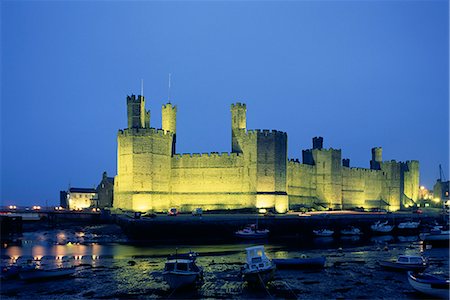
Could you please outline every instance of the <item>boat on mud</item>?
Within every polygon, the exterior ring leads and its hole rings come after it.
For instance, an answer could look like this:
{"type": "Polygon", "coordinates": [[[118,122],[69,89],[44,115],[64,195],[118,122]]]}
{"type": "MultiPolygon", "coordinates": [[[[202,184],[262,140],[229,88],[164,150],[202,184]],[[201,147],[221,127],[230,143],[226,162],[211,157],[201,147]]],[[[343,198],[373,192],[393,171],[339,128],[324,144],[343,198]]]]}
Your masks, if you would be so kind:
{"type": "Polygon", "coordinates": [[[424,257],[420,256],[404,255],[400,255],[396,261],[379,261],[378,264],[387,269],[401,271],[415,271],[420,272],[426,269],[428,265],[427,262],[424,257]]]}
{"type": "Polygon", "coordinates": [[[177,289],[185,287],[191,287],[202,280],[203,276],[203,269],[195,264],[195,260],[197,256],[192,252],[185,254],[177,254],[169,256],[165,264],[165,267],[163,273],[163,279],[167,282],[171,289],[177,289]]]}
{"type": "Polygon", "coordinates": [[[246,262],[244,266],[241,271],[243,278],[251,285],[260,285],[264,286],[273,279],[274,273],[276,268],[274,263],[267,257],[264,250],[264,246],[260,245],[262,246],[257,246],[246,248],[246,262]]]}
{"type": "Polygon", "coordinates": [[[279,259],[272,259],[272,261],[276,266],[277,269],[319,269],[324,267],[326,261],[326,257],[318,257],[314,258],[302,257],[301,258],[279,259]]]}
{"type": "Polygon", "coordinates": [[[28,281],[34,281],[49,280],[59,278],[70,277],[76,272],[76,268],[74,266],[70,267],[66,267],[47,269],[40,268],[34,267],[22,267],[19,272],[19,276],[21,280],[28,281]]]}
{"type": "Polygon", "coordinates": [[[450,231],[448,230],[444,230],[443,231],[442,226],[436,226],[429,231],[431,232],[421,233],[419,236],[422,241],[426,244],[431,244],[429,245],[436,246],[449,247],[450,235],[450,231]]]}
{"type": "Polygon", "coordinates": [[[429,296],[440,298],[448,299],[450,294],[450,280],[441,279],[436,277],[429,274],[425,274],[415,273],[409,271],[407,277],[408,275],[408,281],[413,288],[422,293],[429,296]]]}

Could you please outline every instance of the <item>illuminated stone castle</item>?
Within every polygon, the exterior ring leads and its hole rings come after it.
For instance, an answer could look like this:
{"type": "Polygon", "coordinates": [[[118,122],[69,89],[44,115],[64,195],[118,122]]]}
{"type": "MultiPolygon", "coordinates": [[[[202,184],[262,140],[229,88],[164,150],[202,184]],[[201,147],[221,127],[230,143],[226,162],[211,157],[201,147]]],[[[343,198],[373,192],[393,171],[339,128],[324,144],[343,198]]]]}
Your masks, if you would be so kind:
{"type": "Polygon", "coordinates": [[[246,105],[239,103],[231,105],[231,121],[232,149],[230,153],[176,154],[176,107],[169,103],[162,107],[162,129],[150,128],[150,112],[145,110],[145,97],[132,95],[127,97],[128,128],[118,132],[118,173],[114,182],[114,207],[126,210],[145,211],[166,211],[173,206],[182,211],[189,211],[200,206],[203,210],[254,208],[273,208],[280,213],[299,206],[328,208],[377,207],[395,210],[417,200],[419,189],[419,166],[417,161],[409,161],[405,163],[392,161],[386,162],[382,161],[382,148],[372,149],[371,169],[349,168],[349,160],[341,160],[341,150],[329,149],[322,149],[323,138],[313,138],[313,149],[303,151],[303,162],[287,159],[287,134],[276,130],[246,130],[246,105]]]}

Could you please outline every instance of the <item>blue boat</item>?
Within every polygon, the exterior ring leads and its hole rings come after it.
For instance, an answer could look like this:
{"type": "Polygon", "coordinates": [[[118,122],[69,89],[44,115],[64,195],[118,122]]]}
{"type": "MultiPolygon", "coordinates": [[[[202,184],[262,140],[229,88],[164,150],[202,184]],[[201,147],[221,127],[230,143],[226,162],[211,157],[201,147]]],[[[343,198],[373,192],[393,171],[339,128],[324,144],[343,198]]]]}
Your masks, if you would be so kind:
{"type": "Polygon", "coordinates": [[[314,269],[323,268],[327,259],[324,257],[318,257],[316,258],[303,258],[281,259],[274,259],[272,260],[275,265],[276,265],[277,269],[314,269]]]}

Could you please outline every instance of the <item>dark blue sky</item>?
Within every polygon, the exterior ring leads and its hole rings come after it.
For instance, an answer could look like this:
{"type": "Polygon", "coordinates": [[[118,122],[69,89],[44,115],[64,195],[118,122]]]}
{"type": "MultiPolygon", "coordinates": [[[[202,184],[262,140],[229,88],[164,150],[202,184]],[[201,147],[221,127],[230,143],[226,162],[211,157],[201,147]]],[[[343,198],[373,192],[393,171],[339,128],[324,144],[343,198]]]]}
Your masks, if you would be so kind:
{"type": "Polygon", "coordinates": [[[105,169],[109,175],[116,175],[116,136],[118,128],[126,128],[126,94],[139,93],[140,79],[144,78],[147,107],[152,110],[151,127],[161,127],[160,108],[167,99],[167,76],[172,73],[171,101],[178,106],[177,133],[177,152],[231,151],[230,104],[238,101],[247,103],[247,128],[276,129],[288,132],[289,158],[301,158],[301,150],[311,147],[311,137],[324,136],[324,146],[342,149],[343,157],[351,158],[351,166],[369,167],[370,148],[382,145],[384,160],[420,160],[421,184],[432,187],[439,174],[437,165],[442,164],[448,179],[449,143],[449,1],[431,1],[199,1],[191,2],[65,1],[1,1],[1,204],[58,204],[60,191],[69,186],[90,187],[98,184],[105,169]]]}

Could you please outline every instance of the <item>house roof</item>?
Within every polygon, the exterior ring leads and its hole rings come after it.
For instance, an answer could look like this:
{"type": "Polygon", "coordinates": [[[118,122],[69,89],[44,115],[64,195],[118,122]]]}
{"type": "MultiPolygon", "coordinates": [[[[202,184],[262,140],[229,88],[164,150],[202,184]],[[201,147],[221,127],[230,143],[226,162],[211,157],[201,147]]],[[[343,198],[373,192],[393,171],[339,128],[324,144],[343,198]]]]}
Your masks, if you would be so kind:
{"type": "Polygon", "coordinates": [[[75,188],[70,188],[69,191],[71,193],[97,193],[97,190],[93,188],[77,188],[73,187],[75,188]]]}

